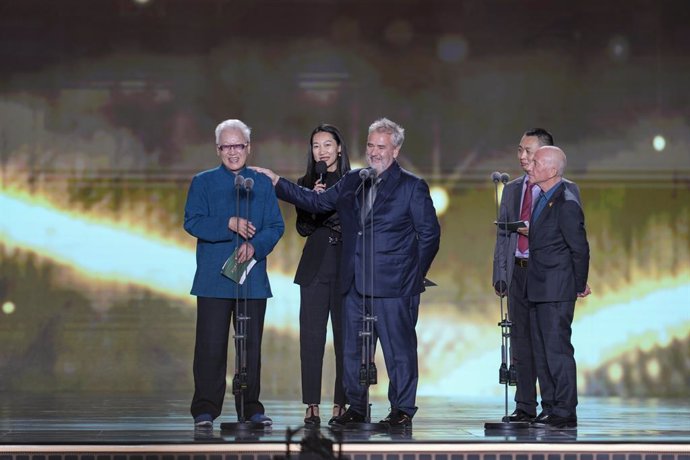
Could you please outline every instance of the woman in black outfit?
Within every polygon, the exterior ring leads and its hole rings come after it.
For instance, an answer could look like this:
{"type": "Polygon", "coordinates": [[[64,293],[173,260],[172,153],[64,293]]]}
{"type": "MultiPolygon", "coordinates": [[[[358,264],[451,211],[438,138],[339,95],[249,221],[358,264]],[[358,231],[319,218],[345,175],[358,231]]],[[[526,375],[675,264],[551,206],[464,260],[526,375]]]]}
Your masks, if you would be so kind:
{"type": "MultiPolygon", "coordinates": [[[[342,381],[343,352],[342,339],[342,307],[338,284],[341,245],[341,231],[338,215],[334,212],[315,214],[297,208],[296,228],[300,235],[307,238],[294,280],[300,287],[300,353],[303,403],[308,405],[304,421],[306,425],[320,425],[319,407],[321,396],[322,367],[326,340],[328,316],[330,312],[336,360],[336,375],[334,391],[334,406],[330,425],[335,417],[344,413],[346,401],[342,381]]],[[[350,168],[346,145],[338,129],[333,125],[321,124],[312,132],[308,152],[306,173],[297,184],[320,192],[334,185],[350,168]]]]}

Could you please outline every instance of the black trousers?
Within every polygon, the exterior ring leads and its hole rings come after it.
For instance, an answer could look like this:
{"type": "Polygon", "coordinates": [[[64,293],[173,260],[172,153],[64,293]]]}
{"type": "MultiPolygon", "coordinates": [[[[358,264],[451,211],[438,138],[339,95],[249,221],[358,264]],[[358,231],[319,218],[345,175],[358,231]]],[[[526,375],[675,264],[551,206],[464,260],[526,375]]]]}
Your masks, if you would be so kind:
{"type": "Polygon", "coordinates": [[[565,302],[555,302],[535,303],[531,304],[530,312],[532,320],[534,326],[532,330],[534,347],[534,356],[542,400],[542,406],[545,413],[552,414],[563,417],[575,417],[577,402],[576,363],[574,357],[574,348],[571,343],[572,323],[574,314],[575,300],[565,302]]]}
{"type": "Polygon", "coordinates": [[[338,284],[338,263],[335,246],[329,246],[325,250],[321,268],[310,284],[300,287],[300,347],[302,398],[304,404],[321,404],[322,373],[329,314],[331,318],[335,359],[334,404],[344,406],[346,401],[342,378],[343,358],[342,294],[340,294],[338,284]]]}
{"type": "MultiPolygon", "coordinates": [[[[241,300],[236,304],[235,299],[197,297],[197,312],[196,335],[193,370],[195,389],[190,411],[194,417],[207,412],[215,419],[221,414],[226,389],[227,355],[229,340],[229,327],[232,320],[234,330],[237,330],[237,307],[242,312],[245,300],[241,300]]],[[[243,394],[244,419],[248,419],[256,413],[264,413],[264,408],[260,400],[261,347],[266,306],[266,299],[247,299],[246,313],[250,318],[246,323],[246,351],[247,387],[243,394]]],[[[239,419],[242,408],[240,395],[235,395],[235,406],[239,419]]]]}
{"type": "Polygon", "coordinates": [[[527,268],[516,265],[513,270],[508,299],[508,310],[511,323],[511,341],[512,363],[515,367],[517,375],[517,383],[515,396],[516,408],[521,410],[535,417],[537,404],[536,393],[537,376],[534,362],[530,313],[530,309],[526,290],[527,268]]]}

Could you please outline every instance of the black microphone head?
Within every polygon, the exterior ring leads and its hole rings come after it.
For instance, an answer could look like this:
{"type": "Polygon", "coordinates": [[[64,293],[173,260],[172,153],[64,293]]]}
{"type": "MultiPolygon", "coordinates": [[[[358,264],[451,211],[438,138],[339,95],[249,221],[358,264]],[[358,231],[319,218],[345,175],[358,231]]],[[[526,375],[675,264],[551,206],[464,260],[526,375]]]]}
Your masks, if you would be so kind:
{"type": "Polygon", "coordinates": [[[254,185],[254,179],[250,178],[246,178],[244,181],[244,186],[247,191],[251,191],[254,185]]]}
{"type": "Polygon", "coordinates": [[[371,173],[369,172],[372,171],[368,168],[362,168],[364,169],[360,169],[359,174],[360,180],[361,178],[364,182],[365,181],[369,178],[371,173]]]}
{"type": "Polygon", "coordinates": [[[245,178],[241,175],[237,174],[239,175],[236,175],[234,183],[236,189],[238,189],[238,190],[244,186],[245,182],[245,178]]]}
{"type": "Polygon", "coordinates": [[[494,171],[491,175],[492,180],[494,183],[498,183],[501,179],[501,173],[497,171],[494,171]]]}
{"type": "Polygon", "coordinates": [[[505,184],[510,180],[510,176],[506,173],[502,173],[501,176],[501,181],[504,185],[505,184]]]}
{"type": "Polygon", "coordinates": [[[319,177],[324,175],[327,171],[327,166],[326,162],[322,161],[319,161],[315,163],[314,171],[319,177]]]}

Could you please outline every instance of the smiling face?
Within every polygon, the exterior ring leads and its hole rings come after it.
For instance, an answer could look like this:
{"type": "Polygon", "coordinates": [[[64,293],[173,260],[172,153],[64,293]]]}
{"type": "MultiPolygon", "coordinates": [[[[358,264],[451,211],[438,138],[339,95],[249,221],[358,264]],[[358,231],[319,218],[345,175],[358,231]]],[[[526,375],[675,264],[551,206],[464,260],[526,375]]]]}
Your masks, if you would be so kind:
{"type": "Polygon", "coordinates": [[[532,166],[535,152],[541,147],[537,136],[523,136],[520,142],[517,153],[519,162],[521,167],[525,173],[529,173],[532,166]]]}
{"type": "Polygon", "coordinates": [[[325,162],[327,166],[327,171],[332,172],[337,169],[337,160],[342,148],[331,133],[323,131],[318,131],[312,138],[312,154],[315,163],[321,161],[325,162]]]}
{"type": "Polygon", "coordinates": [[[250,152],[250,145],[240,129],[229,128],[222,131],[218,137],[217,153],[223,164],[230,171],[236,173],[244,167],[248,156],[250,152]]]}
{"type": "Polygon", "coordinates": [[[385,171],[394,161],[397,157],[401,146],[395,147],[392,141],[392,134],[378,131],[373,131],[368,137],[366,150],[367,154],[367,162],[379,175],[385,171]]]}

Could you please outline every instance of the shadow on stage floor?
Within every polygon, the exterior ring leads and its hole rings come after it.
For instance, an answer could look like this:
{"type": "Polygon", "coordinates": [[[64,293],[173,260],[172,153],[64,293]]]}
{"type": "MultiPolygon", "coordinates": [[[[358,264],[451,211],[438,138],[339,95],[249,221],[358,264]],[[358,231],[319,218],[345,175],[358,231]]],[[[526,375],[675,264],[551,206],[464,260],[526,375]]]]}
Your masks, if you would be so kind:
{"type": "MultiPolygon", "coordinates": [[[[303,405],[296,401],[264,401],[267,413],[274,421],[273,427],[260,431],[222,432],[219,423],[236,421],[231,399],[226,399],[226,412],[215,423],[213,429],[194,429],[186,395],[137,396],[125,395],[56,395],[51,397],[23,394],[0,393],[0,460],[26,460],[22,455],[42,455],[48,460],[75,460],[88,457],[94,460],[107,460],[109,455],[124,455],[123,460],[135,455],[145,460],[155,453],[172,455],[171,459],[187,455],[196,460],[210,456],[210,460],[227,460],[231,458],[273,458],[286,452],[289,444],[291,452],[333,446],[334,458],[341,449],[350,458],[379,454],[404,460],[430,455],[429,459],[444,455],[446,459],[483,460],[488,455],[495,455],[485,460],[526,460],[540,454],[542,459],[587,460],[629,460],[654,460],[654,455],[661,455],[657,460],[690,460],[690,400],[582,398],[578,409],[579,425],[577,429],[560,431],[527,429],[506,433],[485,431],[485,422],[498,422],[505,413],[502,400],[459,398],[418,398],[419,408],[412,430],[401,432],[348,430],[333,432],[325,423],[316,431],[300,430],[304,413],[303,405]]],[[[388,411],[386,400],[373,400],[372,422],[384,418],[388,411]]],[[[327,414],[331,406],[324,404],[321,409],[327,414]]]]}

